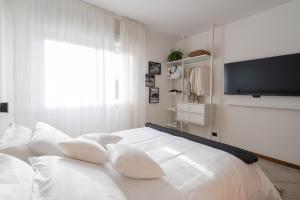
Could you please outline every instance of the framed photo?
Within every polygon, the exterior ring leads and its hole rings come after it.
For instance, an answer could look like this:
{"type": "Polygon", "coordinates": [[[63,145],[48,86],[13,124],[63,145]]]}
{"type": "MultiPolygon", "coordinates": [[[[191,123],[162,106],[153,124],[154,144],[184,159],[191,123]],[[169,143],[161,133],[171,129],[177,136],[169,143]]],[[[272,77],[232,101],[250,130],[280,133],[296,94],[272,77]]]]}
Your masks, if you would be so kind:
{"type": "Polygon", "coordinates": [[[151,74],[145,74],[145,83],[146,87],[155,87],[155,75],[151,74]]]}
{"type": "Polygon", "coordinates": [[[149,61],[149,74],[161,75],[161,63],[160,63],[149,61]]]}
{"type": "Polygon", "coordinates": [[[149,103],[159,103],[159,88],[154,87],[150,87],[149,90],[149,103]]]}

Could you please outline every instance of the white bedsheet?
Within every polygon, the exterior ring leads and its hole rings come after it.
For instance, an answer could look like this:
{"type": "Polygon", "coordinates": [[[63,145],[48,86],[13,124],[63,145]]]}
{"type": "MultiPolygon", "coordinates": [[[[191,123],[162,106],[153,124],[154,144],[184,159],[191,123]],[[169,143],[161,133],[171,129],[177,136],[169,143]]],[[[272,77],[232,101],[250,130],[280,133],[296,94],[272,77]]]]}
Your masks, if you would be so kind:
{"type": "Polygon", "coordinates": [[[225,152],[197,143],[179,137],[175,137],[165,133],[160,132],[150,128],[134,129],[115,133],[125,138],[119,143],[135,147],[148,153],[152,158],[158,162],[167,175],[161,179],[155,180],[136,180],[124,177],[118,174],[107,164],[105,169],[117,183],[127,198],[129,200],[218,200],[222,199],[235,200],[273,200],[281,199],[277,191],[269,180],[260,169],[257,164],[248,165],[234,156],[225,152]]]}

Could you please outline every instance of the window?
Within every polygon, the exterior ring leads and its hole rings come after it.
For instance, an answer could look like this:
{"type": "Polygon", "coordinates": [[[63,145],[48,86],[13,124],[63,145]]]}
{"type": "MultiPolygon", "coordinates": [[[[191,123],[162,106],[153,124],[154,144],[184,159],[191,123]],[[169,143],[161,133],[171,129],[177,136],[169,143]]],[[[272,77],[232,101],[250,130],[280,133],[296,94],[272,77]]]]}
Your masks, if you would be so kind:
{"type": "Polygon", "coordinates": [[[98,106],[104,104],[117,104],[119,95],[119,82],[121,59],[121,53],[109,52],[86,46],[51,40],[46,40],[44,48],[45,52],[45,69],[44,73],[45,79],[45,107],[70,107],[93,106],[98,106]],[[113,59],[105,59],[106,56],[113,56],[113,59]]]}

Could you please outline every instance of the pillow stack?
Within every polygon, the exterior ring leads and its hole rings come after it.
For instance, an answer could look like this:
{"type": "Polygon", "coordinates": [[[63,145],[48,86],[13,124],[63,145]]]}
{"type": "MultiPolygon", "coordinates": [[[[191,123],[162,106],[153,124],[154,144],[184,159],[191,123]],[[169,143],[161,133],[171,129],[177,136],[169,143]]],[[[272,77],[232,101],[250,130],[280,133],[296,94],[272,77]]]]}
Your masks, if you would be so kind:
{"type": "Polygon", "coordinates": [[[31,142],[28,144],[30,149],[32,153],[39,156],[46,155],[55,155],[59,156],[63,155],[60,150],[57,144],[64,141],[71,139],[71,137],[59,130],[45,123],[39,122],[36,125],[34,131],[33,129],[33,134],[31,142]]]}
{"type": "Polygon", "coordinates": [[[65,156],[75,159],[76,159],[96,164],[103,164],[108,161],[107,157],[107,153],[105,149],[105,148],[107,144],[111,144],[119,142],[122,138],[121,137],[109,134],[101,133],[89,133],[73,139],[65,140],[67,141],[58,142],[58,146],[65,156]]]}
{"type": "Polygon", "coordinates": [[[47,155],[64,156],[83,161],[96,164],[103,164],[109,161],[113,169],[114,169],[119,173],[127,177],[138,179],[152,179],[159,178],[165,175],[163,171],[158,164],[154,161],[144,152],[134,148],[119,144],[117,144],[122,138],[116,135],[101,133],[89,133],[76,138],[72,138],[61,131],[45,123],[38,122],[32,132],[32,136],[31,140],[27,145],[33,156],[42,156],[47,155]]]}

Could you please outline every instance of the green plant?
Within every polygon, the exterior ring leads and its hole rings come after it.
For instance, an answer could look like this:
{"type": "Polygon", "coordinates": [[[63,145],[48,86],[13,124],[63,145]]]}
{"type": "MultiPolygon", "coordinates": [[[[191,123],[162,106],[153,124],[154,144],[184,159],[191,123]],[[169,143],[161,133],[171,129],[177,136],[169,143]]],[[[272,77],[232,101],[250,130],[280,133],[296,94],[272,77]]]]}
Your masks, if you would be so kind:
{"type": "Polygon", "coordinates": [[[180,49],[177,50],[171,49],[171,52],[168,57],[167,61],[169,62],[173,61],[180,60],[183,58],[183,51],[180,49]]]}

